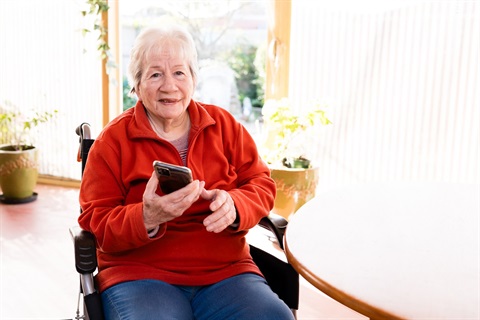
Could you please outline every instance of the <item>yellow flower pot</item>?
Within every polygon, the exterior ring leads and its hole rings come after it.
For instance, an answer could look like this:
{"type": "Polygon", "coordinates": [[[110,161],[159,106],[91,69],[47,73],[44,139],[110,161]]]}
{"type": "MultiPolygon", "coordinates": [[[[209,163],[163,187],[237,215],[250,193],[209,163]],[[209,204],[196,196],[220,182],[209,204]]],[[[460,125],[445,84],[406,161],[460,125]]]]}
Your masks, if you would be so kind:
{"type": "Polygon", "coordinates": [[[319,169],[317,168],[302,169],[298,168],[271,168],[271,176],[275,181],[277,189],[277,194],[272,212],[280,215],[287,219],[298,210],[301,206],[314,197],[318,183],[319,177],[319,169]]]}
{"type": "Polygon", "coordinates": [[[0,201],[7,203],[25,203],[36,199],[35,194],[33,191],[37,183],[38,175],[38,149],[33,147],[29,149],[18,151],[9,150],[8,146],[0,146],[0,185],[2,193],[0,201]]]}

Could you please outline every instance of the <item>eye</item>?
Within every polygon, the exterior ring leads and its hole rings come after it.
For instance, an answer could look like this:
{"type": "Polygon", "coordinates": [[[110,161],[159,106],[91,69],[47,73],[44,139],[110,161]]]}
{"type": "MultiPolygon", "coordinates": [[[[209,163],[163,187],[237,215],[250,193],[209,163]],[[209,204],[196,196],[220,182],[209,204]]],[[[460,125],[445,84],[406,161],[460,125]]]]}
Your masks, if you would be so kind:
{"type": "Polygon", "coordinates": [[[184,75],[184,72],[182,71],[177,71],[176,70],[175,75],[180,76],[180,75],[184,75]]]}
{"type": "Polygon", "coordinates": [[[157,72],[158,73],[153,73],[151,76],[151,78],[157,78],[161,76],[161,74],[157,72]]]}

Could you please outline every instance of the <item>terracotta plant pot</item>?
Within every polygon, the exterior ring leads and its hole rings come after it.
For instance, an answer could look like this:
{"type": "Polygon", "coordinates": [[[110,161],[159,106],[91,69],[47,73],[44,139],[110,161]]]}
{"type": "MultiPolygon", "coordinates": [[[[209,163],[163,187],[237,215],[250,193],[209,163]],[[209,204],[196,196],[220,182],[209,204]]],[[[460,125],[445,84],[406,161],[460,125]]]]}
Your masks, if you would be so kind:
{"type": "Polygon", "coordinates": [[[277,188],[277,194],[272,212],[280,215],[287,219],[298,210],[301,206],[314,197],[318,183],[319,177],[319,169],[317,168],[302,169],[296,168],[271,168],[271,176],[275,181],[277,188]]]}
{"type": "Polygon", "coordinates": [[[27,149],[20,151],[15,151],[9,145],[0,146],[0,185],[2,193],[0,200],[6,203],[23,203],[35,200],[36,195],[33,191],[37,183],[38,175],[38,149],[34,147],[27,147],[27,149]]]}

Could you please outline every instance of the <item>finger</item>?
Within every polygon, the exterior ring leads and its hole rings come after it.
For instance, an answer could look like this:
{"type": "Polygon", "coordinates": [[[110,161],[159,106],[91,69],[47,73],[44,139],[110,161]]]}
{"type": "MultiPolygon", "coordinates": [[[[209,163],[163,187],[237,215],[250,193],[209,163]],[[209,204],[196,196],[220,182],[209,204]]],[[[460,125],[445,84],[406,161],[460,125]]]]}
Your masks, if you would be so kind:
{"type": "Polygon", "coordinates": [[[212,212],[214,212],[218,210],[223,207],[227,211],[233,208],[234,204],[233,200],[230,195],[226,191],[222,190],[217,190],[216,188],[214,198],[211,203],[209,207],[212,212]]]}
{"type": "Polygon", "coordinates": [[[196,201],[200,196],[204,187],[205,182],[197,180],[195,180],[183,188],[180,189],[165,196],[172,198],[171,201],[176,202],[181,202],[190,204],[196,201]]]}
{"type": "Polygon", "coordinates": [[[206,229],[207,231],[217,233],[221,232],[224,230],[233,223],[234,219],[231,219],[229,214],[225,214],[227,215],[222,215],[219,219],[213,222],[214,223],[207,224],[206,229]]]}
{"type": "Polygon", "coordinates": [[[215,211],[220,209],[225,203],[230,202],[233,204],[233,200],[231,201],[230,195],[225,191],[215,189],[215,194],[209,207],[211,211],[215,211]]]}
{"type": "Polygon", "coordinates": [[[200,194],[203,199],[207,200],[211,200],[215,199],[216,191],[217,190],[209,190],[203,189],[200,194]]]}
{"type": "Polygon", "coordinates": [[[158,183],[159,182],[157,177],[155,173],[156,172],[152,172],[151,176],[147,182],[146,190],[147,189],[149,189],[155,191],[157,187],[158,183]]]}
{"type": "Polygon", "coordinates": [[[204,190],[205,182],[196,180],[197,181],[194,181],[191,187],[185,190],[187,192],[184,196],[184,200],[188,202],[190,206],[192,204],[198,200],[203,190],[204,190]]]}
{"type": "Polygon", "coordinates": [[[236,215],[236,211],[233,205],[231,205],[228,203],[224,203],[221,208],[215,211],[211,214],[204,220],[204,224],[208,232],[220,232],[222,231],[234,222],[236,215]]]}
{"type": "Polygon", "coordinates": [[[152,174],[150,178],[147,182],[147,184],[144,192],[144,196],[148,196],[150,198],[154,197],[158,184],[158,180],[154,172],[152,172],[152,174]]]}

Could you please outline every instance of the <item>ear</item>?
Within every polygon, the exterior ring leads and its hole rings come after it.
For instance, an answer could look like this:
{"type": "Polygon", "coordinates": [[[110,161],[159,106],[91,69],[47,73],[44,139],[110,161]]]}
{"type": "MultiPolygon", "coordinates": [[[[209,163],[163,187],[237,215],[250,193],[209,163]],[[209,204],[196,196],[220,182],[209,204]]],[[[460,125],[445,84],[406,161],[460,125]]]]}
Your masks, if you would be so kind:
{"type": "Polygon", "coordinates": [[[141,101],[141,100],[138,95],[136,90],[134,89],[136,88],[132,88],[128,94],[129,96],[135,98],[136,96],[137,100],[141,101]]]}
{"type": "Polygon", "coordinates": [[[135,93],[139,101],[142,101],[142,96],[140,88],[140,86],[139,84],[136,88],[135,86],[135,93]]]}

